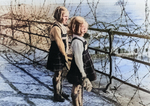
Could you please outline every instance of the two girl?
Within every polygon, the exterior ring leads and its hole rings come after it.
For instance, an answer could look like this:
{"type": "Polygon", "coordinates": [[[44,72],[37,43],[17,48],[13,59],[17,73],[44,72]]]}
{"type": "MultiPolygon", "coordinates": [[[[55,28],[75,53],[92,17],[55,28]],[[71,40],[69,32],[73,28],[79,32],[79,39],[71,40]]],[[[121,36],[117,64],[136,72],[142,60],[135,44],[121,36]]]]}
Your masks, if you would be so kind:
{"type": "MultiPolygon", "coordinates": [[[[68,34],[72,35],[73,37],[71,44],[73,55],[73,56],[70,69],[67,75],[68,82],[72,84],[73,84],[72,91],[71,95],[73,103],[74,106],[83,106],[83,100],[82,96],[84,87],[87,91],[91,91],[92,87],[92,85],[90,81],[96,80],[96,76],[91,58],[88,52],[86,40],[83,37],[86,32],[87,32],[88,28],[88,24],[85,20],[85,19],[79,16],[72,18],[70,23],[68,27],[69,29],[68,34]]],[[[48,59],[47,64],[47,69],[49,69],[55,73],[53,78],[54,98],[55,101],[64,102],[65,98],[69,96],[62,92],[62,77],[63,69],[66,65],[68,61],[67,55],[68,41],[67,34],[67,30],[65,24],[67,24],[67,19],[68,21],[69,14],[68,10],[64,7],[58,6],[60,7],[57,7],[54,13],[54,17],[56,21],[52,27],[51,32],[50,30],[51,47],[50,47],[48,59]]]]}

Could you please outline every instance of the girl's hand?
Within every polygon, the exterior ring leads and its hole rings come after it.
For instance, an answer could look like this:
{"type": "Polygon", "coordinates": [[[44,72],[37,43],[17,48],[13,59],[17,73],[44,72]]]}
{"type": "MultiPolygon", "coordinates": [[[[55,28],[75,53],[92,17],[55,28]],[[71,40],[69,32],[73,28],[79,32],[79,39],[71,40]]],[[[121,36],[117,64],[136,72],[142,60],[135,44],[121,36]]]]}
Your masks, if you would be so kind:
{"type": "Polygon", "coordinates": [[[65,59],[67,63],[68,61],[68,56],[66,54],[65,59]]]}
{"type": "Polygon", "coordinates": [[[89,93],[91,91],[93,86],[92,85],[89,79],[87,78],[86,77],[83,81],[83,86],[89,93]]]}

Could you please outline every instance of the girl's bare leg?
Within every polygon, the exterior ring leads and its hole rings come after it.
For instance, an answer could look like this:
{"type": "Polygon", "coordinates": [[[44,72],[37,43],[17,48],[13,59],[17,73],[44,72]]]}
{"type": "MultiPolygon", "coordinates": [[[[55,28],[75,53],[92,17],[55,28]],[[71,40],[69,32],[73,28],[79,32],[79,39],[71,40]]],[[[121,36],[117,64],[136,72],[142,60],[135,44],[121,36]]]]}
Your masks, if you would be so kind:
{"type": "Polygon", "coordinates": [[[78,98],[79,106],[83,106],[83,88],[80,84],[79,86],[78,89],[79,87],[78,94],[79,94],[78,98]]]}
{"type": "Polygon", "coordinates": [[[74,106],[83,106],[82,97],[82,86],[80,85],[73,85],[71,97],[72,97],[73,105],[74,106]]]}
{"type": "Polygon", "coordinates": [[[65,99],[61,96],[60,91],[61,93],[61,75],[62,71],[58,71],[60,72],[55,72],[55,74],[53,80],[54,96],[54,100],[61,102],[64,102],[65,99]]]}

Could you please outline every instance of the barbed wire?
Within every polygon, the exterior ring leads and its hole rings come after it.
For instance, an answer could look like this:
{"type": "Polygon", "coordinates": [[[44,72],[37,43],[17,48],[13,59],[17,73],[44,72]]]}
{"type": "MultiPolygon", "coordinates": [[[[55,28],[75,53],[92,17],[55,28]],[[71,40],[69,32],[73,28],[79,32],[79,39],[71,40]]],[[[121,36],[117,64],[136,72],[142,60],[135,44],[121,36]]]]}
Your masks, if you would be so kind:
{"type": "MultiPolygon", "coordinates": [[[[112,29],[116,31],[121,31],[126,32],[132,34],[139,34],[145,36],[150,36],[149,24],[150,26],[149,17],[149,11],[148,0],[145,0],[145,11],[144,9],[145,18],[141,24],[136,23],[132,18],[129,13],[127,9],[129,4],[128,0],[119,0],[116,2],[110,3],[105,9],[107,10],[100,10],[105,8],[101,7],[104,5],[100,0],[92,0],[92,3],[88,0],[84,4],[83,0],[81,0],[78,4],[74,4],[66,0],[61,4],[58,3],[54,4],[48,3],[47,4],[48,0],[44,0],[42,4],[38,5],[34,4],[36,0],[32,0],[28,5],[26,0],[23,4],[21,1],[14,0],[16,1],[11,0],[11,5],[5,6],[1,6],[0,9],[3,13],[0,20],[1,46],[7,48],[3,50],[2,54],[3,53],[7,59],[13,63],[20,64],[39,64],[45,65],[47,60],[47,54],[50,46],[50,40],[48,37],[48,29],[52,25],[48,24],[42,24],[31,21],[48,22],[54,23],[52,15],[55,8],[59,5],[63,5],[67,7],[70,13],[70,18],[74,16],[79,15],[83,16],[88,22],[90,27],[102,29],[112,29]],[[109,12],[110,6],[117,7],[118,11],[113,13],[120,14],[114,17],[116,18],[111,19],[110,15],[114,14],[109,12]],[[104,14],[109,20],[102,20],[104,14]],[[17,40],[33,46],[26,45],[16,41],[17,40]],[[42,49],[46,51],[39,50],[33,47],[37,47],[42,49]],[[9,36],[3,36],[7,34],[9,36]],[[38,35],[43,35],[41,36],[35,36],[38,35]]],[[[149,91],[150,89],[148,85],[150,84],[149,80],[150,74],[150,69],[149,65],[145,65],[137,62],[114,56],[112,57],[113,67],[113,71],[112,75],[128,83],[134,84],[137,88],[132,88],[128,87],[114,79],[112,84],[110,90],[113,94],[112,99],[125,106],[129,106],[136,105],[146,106],[150,105],[150,103],[144,99],[145,96],[149,97],[149,93],[143,93],[138,87],[141,87],[149,91]],[[122,99],[126,99],[123,102],[122,99]],[[122,98],[121,100],[120,95],[122,98]]],[[[135,37],[123,36],[114,34],[112,37],[113,39],[113,47],[112,52],[118,54],[146,62],[150,62],[149,45],[150,43],[148,39],[144,39],[135,37]]],[[[96,31],[88,30],[89,37],[87,38],[90,47],[94,47],[103,50],[107,52],[109,51],[109,37],[108,33],[96,31]]],[[[100,52],[96,53],[90,50],[91,55],[96,69],[101,71],[104,73],[109,74],[110,67],[109,66],[110,62],[107,54],[101,53],[100,52]]],[[[109,84],[109,77],[99,74],[97,80],[99,83],[95,86],[99,88],[104,88],[108,82],[109,84]]],[[[99,94],[103,93],[99,90],[99,94]]]]}

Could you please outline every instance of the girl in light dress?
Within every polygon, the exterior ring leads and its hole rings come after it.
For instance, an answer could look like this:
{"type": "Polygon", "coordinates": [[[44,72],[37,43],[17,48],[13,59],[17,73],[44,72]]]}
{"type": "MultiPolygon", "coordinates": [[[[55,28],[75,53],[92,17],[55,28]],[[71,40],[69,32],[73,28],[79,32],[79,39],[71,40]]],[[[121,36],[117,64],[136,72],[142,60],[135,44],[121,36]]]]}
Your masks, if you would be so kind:
{"type": "Polygon", "coordinates": [[[92,87],[91,81],[92,81],[96,80],[96,76],[93,64],[87,48],[87,44],[84,38],[83,37],[86,32],[87,32],[88,28],[88,24],[83,17],[77,16],[72,18],[70,23],[68,27],[69,29],[68,34],[71,34],[73,37],[71,44],[73,57],[71,63],[70,71],[68,72],[67,77],[69,83],[73,84],[72,91],[71,95],[73,103],[74,106],[83,106],[83,89],[84,87],[87,91],[91,91],[92,87]]]}

